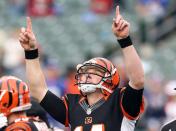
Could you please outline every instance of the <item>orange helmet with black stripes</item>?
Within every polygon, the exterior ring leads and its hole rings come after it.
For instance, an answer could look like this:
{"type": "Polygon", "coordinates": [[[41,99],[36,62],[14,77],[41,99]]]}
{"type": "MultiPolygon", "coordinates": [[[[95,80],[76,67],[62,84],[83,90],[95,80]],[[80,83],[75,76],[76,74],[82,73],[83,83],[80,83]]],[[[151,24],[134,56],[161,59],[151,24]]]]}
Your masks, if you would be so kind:
{"type": "Polygon", "coordinates": [[[87,61],[82,64],[78,64],[77,67],[77,73],[75,77],[76,79],[76,83],[82,94],[84,95],[87,93],[95,92],[97,88],[100,88],[105,95],[107,95],[111,94],[118,85],[120,80],[118,72],[116,67],[108,60],[104,58],[98,57],[96,58],[94,58],[87,61]],[[89,78],[90,76],[100,77],[99,81],[96,82],[98,83],[93,83],[88,80],[88,76],[89,78]],[[87,79],[86,77],[84,81],[83,80],[82,78],[86,76],[87,74],[87,79]],[[93,69],[93,71],[90,71],[90,69],[93,69]]]}
{"type": "Polygon", "coordinates": [[[2,113],[7,116],[12,113],[15,112],[23,111],[31,108],[30,97],[29,93],[29,89],[25,82],[13,76],[5,76],[1,78],[0,79],[0,113],[2,113]]]}

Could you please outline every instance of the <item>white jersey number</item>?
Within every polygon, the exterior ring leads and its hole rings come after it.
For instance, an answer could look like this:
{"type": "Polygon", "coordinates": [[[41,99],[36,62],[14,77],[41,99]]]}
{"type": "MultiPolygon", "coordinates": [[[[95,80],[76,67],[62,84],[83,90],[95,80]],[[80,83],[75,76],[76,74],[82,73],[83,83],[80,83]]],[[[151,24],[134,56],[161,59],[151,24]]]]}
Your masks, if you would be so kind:
{"type": "MultiPolygon", "coordinates": [[[[104,125],[102,124],[95,124],[93,125],[92,126],[92,127],[90,131],[105,131],[104,125]]],[[[76,127],[74,131],[83,131],[83,126],[79,126],[77,127],[76,127]]]]}

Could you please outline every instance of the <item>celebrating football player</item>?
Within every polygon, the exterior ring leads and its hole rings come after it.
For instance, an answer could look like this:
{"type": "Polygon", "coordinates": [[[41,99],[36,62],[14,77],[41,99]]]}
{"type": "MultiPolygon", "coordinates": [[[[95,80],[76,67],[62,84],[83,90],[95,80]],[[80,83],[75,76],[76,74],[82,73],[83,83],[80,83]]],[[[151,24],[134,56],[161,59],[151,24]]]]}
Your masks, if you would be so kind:
{"type": "Polygon", "coordinates": [[[72,131],[133,131],[135,127],[136,122],[139,118],[144,106],[143,103],[144,74],[143,68],[139,57],[134,47],[131,39],[129,35],[130,25],[121,15],[119,10],[119,6],[117,6],[116,11],[116,15],[113,20],[112,27],[112,31],[116,37],[119,44],[123,53],[123,56],[128,77],[129,77],[129,82],[127,86],[123,88],[117,88],[120,80],[117,68],[108,60],[105,58],[93,58],[89,60],[77,65],[77,72],[75,76],[78,87],[80,91],[80,95],[74,94],[66,94],[63,98],[59,98],[48,90],[46,85],[45,78],[42,72],[40,65],[38,53],[37,41],[33,32],[32,27],[31,19],[27,16],[27,24],[26,28],[22,28],[20,33],[19,40],[21,44],[25,51],[26,67],[27,76],[32,94],[38,101],[45,110],[58,121],[62,123],[66,126],[70,126],[72,131]]]}

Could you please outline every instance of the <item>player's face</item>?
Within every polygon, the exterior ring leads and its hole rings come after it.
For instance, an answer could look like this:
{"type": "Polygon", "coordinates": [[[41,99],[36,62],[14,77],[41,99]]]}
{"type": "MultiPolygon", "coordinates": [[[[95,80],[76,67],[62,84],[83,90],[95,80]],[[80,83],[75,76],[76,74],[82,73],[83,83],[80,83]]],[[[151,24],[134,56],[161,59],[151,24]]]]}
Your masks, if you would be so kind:
{"type": "Polygon", "coordinates": [[[78,79],[79,83],[93,84],[97,85],[95,84],[99,84],[102,79],[102,78],[104,75],[104,74],[103,70],[97,69],[99,68],[91,67],[86,67],[88,68],[84,68],[82,69],[80,75],[79,73],[78,79]]]}

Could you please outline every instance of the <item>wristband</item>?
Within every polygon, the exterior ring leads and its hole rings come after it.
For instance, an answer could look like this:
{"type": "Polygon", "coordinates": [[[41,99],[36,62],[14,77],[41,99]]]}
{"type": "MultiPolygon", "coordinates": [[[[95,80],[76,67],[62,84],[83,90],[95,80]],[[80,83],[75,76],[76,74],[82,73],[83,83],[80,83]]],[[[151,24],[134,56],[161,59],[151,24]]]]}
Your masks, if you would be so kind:
{"type": "Polygon", "coordinates": [[[25,59],[34,59],[38,58],[39,55],[38,50],[39,49],[36,49],[32,50],[25,50],[25,59]]]}
{"type": "Polygon", "coordinates": [[[130,37],[130,36],[127,37],[122,39],[116,40],[118,41],[121,48],[125,48],[131,45],[132,45],[132,41],[130,37]]]}

